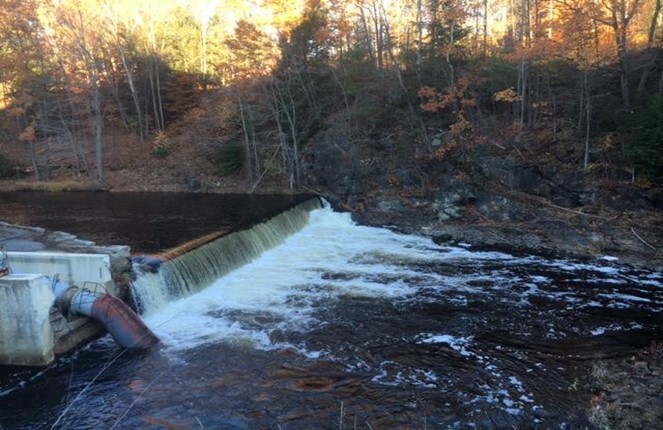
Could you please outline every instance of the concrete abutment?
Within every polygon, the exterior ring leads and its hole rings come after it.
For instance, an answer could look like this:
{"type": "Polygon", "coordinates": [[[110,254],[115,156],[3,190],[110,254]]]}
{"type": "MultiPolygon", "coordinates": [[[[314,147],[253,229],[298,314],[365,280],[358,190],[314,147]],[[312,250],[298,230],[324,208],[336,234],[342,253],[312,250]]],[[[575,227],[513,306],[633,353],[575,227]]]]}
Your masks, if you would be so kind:
{"type": "Polygon", "coordinates": [[[6,275],[0,274],[0,365],[45,366],[54,361],[58,356],[66,354],[105,334],[105,327],[96,320],[69,312],[65,315],[55,305],[54,282],[58,281],[70,286],[105,294],[115,297],[122,296],[131,276],[130,249],[125,246],[102,247],[62,232],[50,232],[39,228],[23,227],[0,223],[0,259],[4,258],[9,269],[6,275]]]}

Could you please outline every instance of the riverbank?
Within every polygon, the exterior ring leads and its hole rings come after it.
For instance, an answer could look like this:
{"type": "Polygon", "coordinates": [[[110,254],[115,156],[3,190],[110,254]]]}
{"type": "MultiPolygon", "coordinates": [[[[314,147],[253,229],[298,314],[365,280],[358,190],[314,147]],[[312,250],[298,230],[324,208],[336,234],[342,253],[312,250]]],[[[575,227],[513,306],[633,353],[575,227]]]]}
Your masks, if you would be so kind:
{"type": "Polygon", "coordinates": [[[637,211],[629,213],[619,213],[615,211],[604,211],[600,213],[590,213],[553,206],[541,202],[525,204],[517,201],[504,199],[502,207],[497,207],[492,210],[528,213],[528,219],[514,220],[500,220],[500,214],[493,212],[493,219],[481,215],[476,208],[482,203],[474,202],[459,209],[464,213],[461,219],[439,221],[434,202],[418,200],[405,202],[387,198],[356,214],[356,219],[361,223],[377,226],[390,226],[407,233],[426,235],[441,243],[466,243],[478,248],[485,247],[498,248],[518,253],[531,253],[581,259],[605,258],[636,267],[663,271],[663,250],[653,245],[663,243],[663,226],[660,222],[660,213],[653,211],[637,211]]]}

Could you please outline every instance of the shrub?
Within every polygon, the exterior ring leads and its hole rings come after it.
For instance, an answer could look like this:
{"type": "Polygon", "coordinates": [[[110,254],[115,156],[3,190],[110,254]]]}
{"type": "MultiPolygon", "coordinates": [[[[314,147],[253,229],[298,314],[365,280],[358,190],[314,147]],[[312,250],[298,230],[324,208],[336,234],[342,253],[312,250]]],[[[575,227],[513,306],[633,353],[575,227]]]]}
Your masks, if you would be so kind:
{"type": "Polygon", "coordinates": [[[629,143],[626,148],[626,154],[635,167],[640,173],[657,181],[663,181],[663,96],[658,95],[643,106],[635,109],[629,116],[626,122],[631,138],[629,143]]]}
{"type": "Polygon", "coordinates": [[[170,140],[166,134],[167,133],[161,132],[157,132],[152,144],[152,155],[158,158],[163,158],[167,157],[170,153],[172,145],[170,140]]]}
{"type": "Polygon", "coordinates": [[[14,168],[14,163],[2,155],[0,153],[0,179],[5,179],[13,177],[17,174],[14,168]]]}
{"type": "Polygon", "coordinates": [[[219,147],[216,158],[216,166],[218,174],[222,176],[228,176],[240,170],[243,164],[243,151],[241,145],[230,143],[219,147]]]}

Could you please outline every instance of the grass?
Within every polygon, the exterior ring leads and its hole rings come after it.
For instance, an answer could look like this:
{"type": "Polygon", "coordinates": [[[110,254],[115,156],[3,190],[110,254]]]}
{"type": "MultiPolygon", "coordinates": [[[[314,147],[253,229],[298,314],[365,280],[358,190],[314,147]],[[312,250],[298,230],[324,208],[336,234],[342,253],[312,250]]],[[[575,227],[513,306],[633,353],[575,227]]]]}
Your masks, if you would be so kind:
{"type": "Polygon", "coordinates": [[[600,430],[607,430],[611,429],[610,421],[604,408],[597,405],[592,407],[588,413],[588,419],[590,423],[600,430]]]}
{"type": "Polygon", "coordinates": [[[97,191],[103,189],[100,187],[89,183],[88,181],[69,179],[67,180],[47,181],[43,182],[29,181],[28,180],[4,182],[0,183],[0,190],[12,192],[21,191],[55,192],[76,191],[97,191]]]}
{"type": "Polygon", "coordinates": [[[598,387],[602,387],[611,382],[613,375],[609,369],[604,361],[598,361],[593,363],[591,373],[591,379],[594,385],[598,387]]]}

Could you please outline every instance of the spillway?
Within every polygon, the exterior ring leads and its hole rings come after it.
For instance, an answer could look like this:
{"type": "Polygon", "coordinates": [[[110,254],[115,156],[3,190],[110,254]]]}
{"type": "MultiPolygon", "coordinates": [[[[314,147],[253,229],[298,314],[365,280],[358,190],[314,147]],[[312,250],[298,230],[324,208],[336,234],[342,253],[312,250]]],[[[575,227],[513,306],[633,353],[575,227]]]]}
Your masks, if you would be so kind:
{"type": "Polygon", "coordinates": [[[145,313],[156,311],[170,301],[200,291],[222,276],[260,256],[263,252],[279,245],[287,238],[303,228],[309,221],[310,212],[321,207],[322,201],[318,198],[312,198],[251,227],[216,236],[207,234],[202,241],[196,240],[164,253],[160,257],[164,262],[156,272],[144,272],[134,283],[134,293],[140,309],[145,313]]]}

